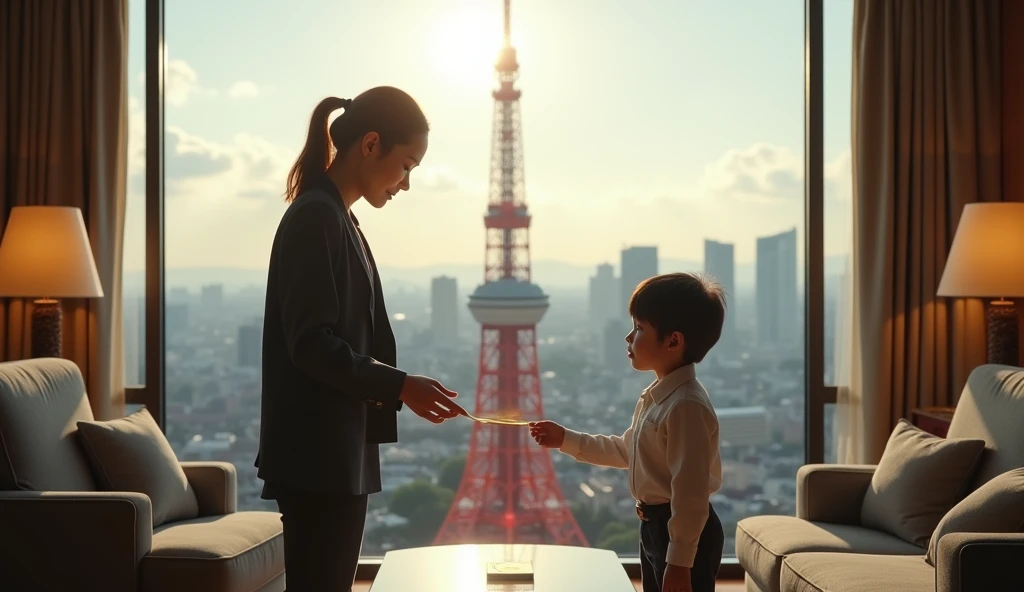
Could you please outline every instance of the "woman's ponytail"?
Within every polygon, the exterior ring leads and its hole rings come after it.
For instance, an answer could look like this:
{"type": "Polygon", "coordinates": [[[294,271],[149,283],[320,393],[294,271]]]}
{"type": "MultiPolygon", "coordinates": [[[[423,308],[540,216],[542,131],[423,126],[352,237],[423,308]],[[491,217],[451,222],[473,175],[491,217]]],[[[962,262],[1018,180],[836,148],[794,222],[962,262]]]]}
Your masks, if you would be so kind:
{"type": "Polygon", "coordinates": [[[323,176],[331,163],[333,151],[345,152],[371,132],[377,133],[380,140],[380,155],[386,155],[393,146],[408,143],[416,134],[426,134],[429,130],[429,125],[418,104],[406,92],[393,87],[381,86],[365,91],[353,99],[326,98],[319,103],[313,111],[304,147],[288,175],[285,201],[291,202],[323,176]],[[338,109],[344,109],[345,113],[334,120],[329,128],[327,121],[330,113],[338,109]]]}
{"type": "Polygon", "coordinates": [[[310,184],[323,175],[330,163],[332,155],[332,149],[331,140],[328,129],[328,117],[333,111],[351,106],[351,100],[334,97],[329,97],[324,99],[317,105],[312,114],[304,146],[295,163],[289,172],[285,197],[285,202],[291,202],[307,189],[310,184]]]}

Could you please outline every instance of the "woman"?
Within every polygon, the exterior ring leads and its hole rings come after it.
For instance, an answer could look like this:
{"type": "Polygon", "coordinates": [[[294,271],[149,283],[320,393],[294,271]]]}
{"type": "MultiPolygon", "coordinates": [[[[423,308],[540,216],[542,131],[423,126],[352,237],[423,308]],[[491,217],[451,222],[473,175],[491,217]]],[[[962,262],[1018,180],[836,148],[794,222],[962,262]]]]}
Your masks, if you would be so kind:
{"type": "Polygon", "coordinates": [[[263,498],[277,500],[283,520],[287,590],[293,592],[350,590],[360,553],[368,494],[381,491],[378,444],[397,441],[396,413],[404,406],[435,424],[466,412],[450,400],[457,395],[429,377],[408,375],[396,368],[396,348],[374,259],[350,207],[361,198],[380,209],[401,191],[410,189],[409,176],[427,151],[428,122],[416,102],[400,89],[378,86],[351,100],[326,98],[314,109],[305,145],[288,177],[286,200],[291,203],[278,226],[269,263],[263,343],[263,379],[260,446],[256,461],[259,477],[264,480],[263,498]],[[328,116],[337,109],[345,109],[328,128],[328,116]]]}

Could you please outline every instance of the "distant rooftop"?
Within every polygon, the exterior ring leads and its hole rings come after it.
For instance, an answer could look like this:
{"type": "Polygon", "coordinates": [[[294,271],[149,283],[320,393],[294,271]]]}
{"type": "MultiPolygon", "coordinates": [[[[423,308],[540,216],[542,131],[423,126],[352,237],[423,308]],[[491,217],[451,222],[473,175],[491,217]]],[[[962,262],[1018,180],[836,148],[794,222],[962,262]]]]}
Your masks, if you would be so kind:
{"type": "Polygon", "coordinates": [[[767,413],[767,409],[763,406],[746,406],[742,407],[722,408],[714,410],[719,418],[728,417],[745,417],[763,415],[767,413]]]}

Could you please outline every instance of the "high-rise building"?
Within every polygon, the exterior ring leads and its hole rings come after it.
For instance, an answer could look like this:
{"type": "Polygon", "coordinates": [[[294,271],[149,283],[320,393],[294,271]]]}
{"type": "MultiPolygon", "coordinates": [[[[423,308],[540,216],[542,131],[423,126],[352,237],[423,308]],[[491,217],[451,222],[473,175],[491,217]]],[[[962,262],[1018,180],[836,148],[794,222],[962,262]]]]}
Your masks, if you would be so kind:
{"type": "Polygon", "coordinates": [[[631,328],[630,324],[620,317],[608,320],[601,328],[601,347],[604,365],[606,369],[612,372],[624,372],[630,368],[629,360],[626,356],[627,345],[625,339],[631,328]]]}
{"type": "Polygon", "coordinates": [[[201,292],[201,305],[204,311],[211,312],[216,312],[220,310],[223,305],[224,294],[222,283],[203,286],[201,292]]]}
{"type": "Polygon", "coordinates": [[[244,325],[240,326],[238,330],[237,344],[238,350],[238,363],[240,367],[255,368],[262,368],[262,336],[263,330],[262,321],[244,325]]]}
{"type": "Polygon", "coordinates": [[[608,263],[604,263],[597,266],[596,275],[589,279],[588,306],[589,320],[594,331],[600,333],[611,318],[621,318],[623,308],[620,304],[621,292],[619,279],[614,275],[614,267],[608,263]]]}
{"type": "Polygon", "coordinates": [[[123,325],[122,329],[124,360],[124,374],[125,386],[138,386],[144,384],[145,336],[145,300],[141,297],[127,298],[123,309],[123,325]]]}
{"type": "Polygon", "coordinates": [[[431,331],[436,342],[454,344],[458,336],[457,328],[458,313],[457,280],[452,277],[443,276],[433,278],[431,284],[431,331]]]}
{"type": "Polygon", "coordinates": [[[712,277],[720,284],[726,295],[727,309],[721,336],[719,341],[711,351],[712,355],[722,360],[735,360],[740,356],[736,334],[736,313],[735,266],[734,245],[730,243],[724,243],[711,240],[704,240],[704,272],[712,277]]]}
{"type": "Polygon", "coordinates": [[[187,333],[189,326],[189,307],[187,303],[167,303],[165,306],[165,331],[168,337],[178,336],[187,333]]]}
{"type": "Polygon", "coordinates": [[[758,342],[762,345],[796,345],[799,341],[801,328],[798,318],[799,303],[797,292],[797,237],[795,228],[773,236],[757,238],[756,269],[756,321],[758,342]]]}
{"type": "Polygon", "coordinates": [[[623,317],[628,318],[628,303],[637,286],[645,280],[658,274],[658,254],[656,246],[635,246],[621,250],[621,261],[620,272],[621,280],[620,313],[623,317]]]}

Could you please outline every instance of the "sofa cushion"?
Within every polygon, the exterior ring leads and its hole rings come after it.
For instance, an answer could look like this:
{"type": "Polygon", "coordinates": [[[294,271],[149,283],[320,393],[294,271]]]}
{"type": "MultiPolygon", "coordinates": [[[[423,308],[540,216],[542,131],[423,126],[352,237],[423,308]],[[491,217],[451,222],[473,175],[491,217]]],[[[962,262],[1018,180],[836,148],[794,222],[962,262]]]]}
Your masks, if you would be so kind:
{"type": "Polygon", "coordinates": [[[63,491],[96,491],[96,486],[87,461],[74,437],[78,420],[92,420],[93,416],[79,368],[72,362],[61,359],[45,358],[0,363],[0,490],[63,491]]]}
{"type": "Polygon", "coordinates": [[[861,510],[861,522],[863,526],[887,532],[922,547],[926,547],[939,520],[964,496],[973,473],[986,446],[982,439],[943,439],[926,432],[901,419],[891,434],[864,498],[861,510]]]}
{"type": "Polygon", "coordinates": [[[929,564],[933,565],[939,539],[946,534],[954,532],[1003,533],[1017,533],[1024,532],[1024,469],[1014,469],[994,478],[968,496],[950,510],[940,521],[931,538],[926,558],[929,564]]]}
{"type": "Polygon", "coordinates": [[[935,571],[920,555],[912,556],[835,553],[806,553],[787,557],[782,568],[781,587],[788,592],[935,592],[935,571]]]}
{"type": "Polygon", "coordinates": [[[982,365],[972,371],[960,396],[947,434],[947,438],[977,438],[985,440],[987,449],[974,476],[971,489],[976,489],[989,480],[1011,469],[1024,467],[1024,430],[1020,429],[1024,422],[1024,369],[997,365],[982,365]]]}
{"type": "Polygon", "coordinates": [[[154,531],[151,552],[143,559],[141,567],[142,588],[143,592],[165,592],[188,590],[194,592],[216,592],[253,591],[279,577],[284,571],[284,552],[281,517],[277,512],[236,512],[218,517],[201,518],[167,524],[154,531]]]}
{"type": "Polygon", "coordinates": [[[148,411],[144,408],[126,417],[103,422],[78,421],[79,436],[100,486],[109,491],[131,491],[145,494],[151,498],[153,527],[172,521],[198,517],[198,504],[195,494],[168,441],[148,411]]]}
{"type": "Polygon", "coordinates": [[[857,526],[810,522],[791,516],[756,516],[740,520],[736,533],[736,553],[742,567],[758,587],[765,592],[778,592],[783,559],[790,554],[807,552],[828,551],[855,553],[903,555],[923,555],[923,549],[891,535],[857,526]]]}

